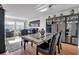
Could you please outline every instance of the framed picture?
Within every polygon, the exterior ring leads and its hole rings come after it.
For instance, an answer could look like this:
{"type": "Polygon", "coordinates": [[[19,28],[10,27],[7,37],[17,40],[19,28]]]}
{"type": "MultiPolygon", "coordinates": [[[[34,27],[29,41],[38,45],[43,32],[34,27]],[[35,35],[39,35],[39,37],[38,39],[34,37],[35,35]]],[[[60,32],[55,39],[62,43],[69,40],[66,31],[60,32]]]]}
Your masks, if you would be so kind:
{"type": "Polygon", "coordinates": [[[30,27],[40,27],[40,20],[35,20],[37,21],[31,21],[29,24],[30,27]]]}

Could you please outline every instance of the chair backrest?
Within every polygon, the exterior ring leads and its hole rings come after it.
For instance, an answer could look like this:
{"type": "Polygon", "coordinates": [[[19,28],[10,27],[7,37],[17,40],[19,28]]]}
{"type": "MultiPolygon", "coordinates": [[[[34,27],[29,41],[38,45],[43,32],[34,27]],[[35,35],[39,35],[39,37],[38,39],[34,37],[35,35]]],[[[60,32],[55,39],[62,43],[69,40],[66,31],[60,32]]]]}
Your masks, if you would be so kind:
{"type": "Polygon", "coordinates": [[[61,44],[63,35],[63,32],[59,32],[60,34],[60,36],[58,40],[57,44],[61,44]]]}
{"type": "Polygon", "coordinates": [[[60,35],[61,34],[57,33],[54,35],[53,36],[49,45],[49,54],[55,54],[56,50],[56,46],[60,35]]]}
{"type": "Polygon", "coordinates": [[[21,35],[27,35],[28,34],[28,30],[27,29],[23,29],[22,31],[21,29],[21,35]]]}

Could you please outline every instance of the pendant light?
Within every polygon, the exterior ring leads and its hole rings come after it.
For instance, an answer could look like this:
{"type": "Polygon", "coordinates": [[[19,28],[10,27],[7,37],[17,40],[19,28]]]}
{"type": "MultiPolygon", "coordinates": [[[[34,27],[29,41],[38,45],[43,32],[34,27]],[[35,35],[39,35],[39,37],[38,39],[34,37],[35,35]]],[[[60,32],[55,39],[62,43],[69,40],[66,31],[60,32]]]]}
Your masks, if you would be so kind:
{"type": "Polygon", "coordinates": [[[51,9],[51,8],[53,4],[50,4],[49,7],[49,15],[47,19],[50,25],[51,23],[52,25],[52,18],[50,17],[51,9]]]}

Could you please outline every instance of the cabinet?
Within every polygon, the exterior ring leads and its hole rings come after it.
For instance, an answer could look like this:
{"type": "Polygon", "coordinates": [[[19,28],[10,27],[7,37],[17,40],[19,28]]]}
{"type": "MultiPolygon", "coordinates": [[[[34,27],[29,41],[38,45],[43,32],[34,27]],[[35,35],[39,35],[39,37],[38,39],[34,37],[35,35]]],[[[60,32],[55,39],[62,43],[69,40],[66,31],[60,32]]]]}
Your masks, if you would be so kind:
{"type": "Polygon", "coordinates": [[[0,8],[0,53],[6,52],[5,51],[5,38],[4,25],[4,9],[2,8],[0,8]]]}

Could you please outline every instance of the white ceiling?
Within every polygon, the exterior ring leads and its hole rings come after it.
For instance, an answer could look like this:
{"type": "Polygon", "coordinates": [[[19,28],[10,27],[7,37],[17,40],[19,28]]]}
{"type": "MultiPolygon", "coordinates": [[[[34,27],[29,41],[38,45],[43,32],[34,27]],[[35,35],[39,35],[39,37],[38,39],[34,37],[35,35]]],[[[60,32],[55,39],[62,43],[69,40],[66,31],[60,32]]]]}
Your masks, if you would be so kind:
{"type": "Polygon", "coordinates": [[[28,19],[32,19],[36,18],[39,19],[41,17],[47,17],[50,13],[53,17],[53,13],[54,14],[61,11],[65,11],[69,9],[76,8],[74,7],[79,7],[79,5],[77,4],[63,4],[65,5],[61,4],[53,4],[53,5],[50,12],[49,11],[50,9],[44,12],[40,12],[41,9],[48,8],[49,5],[47,4],[4,4],[3,7],[4,8],[6,12],[5,13],[6,15],[15,17],[19,18],[28,19]]]}

